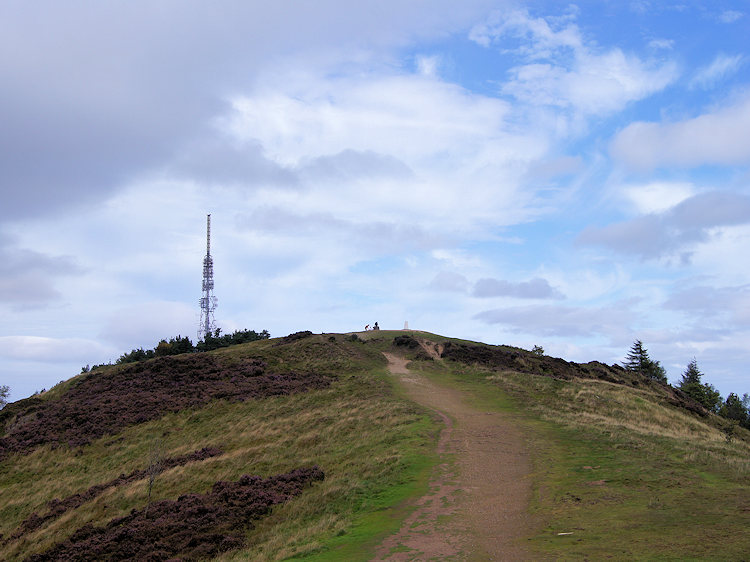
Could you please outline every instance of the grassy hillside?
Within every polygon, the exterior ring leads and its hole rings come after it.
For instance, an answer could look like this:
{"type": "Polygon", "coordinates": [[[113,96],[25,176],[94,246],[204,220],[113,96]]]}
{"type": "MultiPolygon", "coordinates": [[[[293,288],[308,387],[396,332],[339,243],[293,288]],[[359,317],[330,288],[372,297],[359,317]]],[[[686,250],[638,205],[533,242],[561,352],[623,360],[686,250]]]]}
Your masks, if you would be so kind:
{"type": "MultiPolygon", "coordinates": [[[[106,488],[100,495],[14,539],[10,538],[34,511],[41,517],[49,511],[47,502],[86,492],[89,488],[147,468],[156,449],[164,459],[188,454],[205,447],[215,447],[223,453],[160,472],[153,481],[152,502],[209,492],[216,481],[236,481],[244,474],[270,477],[304,467],[319,466],[326,478],[310,485],[298,496],[273,508],[269,515],[253,521],[244,534],[245,546],[228,554],[232,558],[247,552],[247,559],[266,560],[314,553],[327,544],[336,549],[343,545],[352,553],[360,552],[398,524],[390,512],[383,513],[382,506],[395,505],[425,485],[436,428],[431,416],[394,395],[385,374],[385,360],[376,349],[340,336],[315,336],[286,343],[281,340],[259,341],[210,353],[217,365],[241,366],[252,360],[267,363],[266,372],[279,377],[294,373],[330,376],[330,385],[285,395],[234,400],[230,397],[176,411],[90,439],[78,439],[73,448],[52,440],[29,451],[12,452],[0,464],[0,526],[2,559],[23,559],[52,547],[88,523],[99,525],[147,506],[148,477],[106,488]]],[[[142,363],[137,373],[127,366],[104,369],[70,381],[27,404],[12,404],[5,414],[6,439],[19,423],[28,423],[44,402],[63,401],[87,380],[107,379],[120,381],[124,391],[140,381],[152,381],[158,376],[159,360],[142,363]]],[[[145,399],[141,389],[134,397],[125,393],[118,399],[138,414],[145,399]]],[[[122,405],[97,405],[119,413],[122,405]]],[[[162,363],[174,365],[180,358],[165,358],[162,363]]]]}
{"type": "Polygon", "coordinates": [[[706,412],[671,387],[636,377],[618,368],[595,363],[579,365],[511,348],[470,345],[455,345],[442,354],[455,360],[411,362],[411,368],[465,390],[484,406],[509,411],[526,428],[535,463],[533,511],[543,523],[539,533],[528,540],[538,556],[564,560],[599,559],[746,560],[750,546],[750,434],[742,429],[729,443],[720,418],[706,412]]]}
{"type": "Polygon", "coordinates": [[[424,492],[435,458],[433,449],[440,426],[432,415],[404,399],[387,370],[382,351],[402,353],[413,359],[409,367],[443,384],[458,387],[484,408],[509,412],[525,430],[535,463],[533,510],[541,526],[527,543],[538,556],[565,559],[742,559],[750,549],[745,531],[750,523],[750,440],[744,429],[729,443],[718,422],[673,389],[598,363],[579,365],[511,348],[480,345],[428,334],[380,331],[357,335],[321,335],[258,341],[206,353],[156,359],[133,365],[117,366],[78,376],[35,398],[9,405],[0,415],[0,558],[23,561],[71,538],[85,537],[119,516],[141,524],[182,503],[208,502],[193,510],[201,517],[224,521],[224,505],[236,506],[226,489],[267,502],[251,514],[239,513],[241,536],[216,528],[211,544],[221,560],[367,560],[385,535],[396,530],[408,510],[408,498],[424,492]],[[323,474],[299,481],[292,493],[274,487],[315,466],[323,474]],[[240,478],[258,474],[264,481],[240,478]]]}

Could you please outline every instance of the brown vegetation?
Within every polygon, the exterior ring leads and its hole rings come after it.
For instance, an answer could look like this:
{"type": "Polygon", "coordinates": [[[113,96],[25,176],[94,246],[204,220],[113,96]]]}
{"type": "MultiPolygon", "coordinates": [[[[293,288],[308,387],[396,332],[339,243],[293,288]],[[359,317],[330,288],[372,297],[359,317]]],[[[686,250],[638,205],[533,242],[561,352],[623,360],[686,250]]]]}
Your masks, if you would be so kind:
{"type": "Polygon", "coordinates": [[[125,427],[157,419],[167,413],[202,406],[217,398],[235,401],[279,395],[286,395],[315,388],[323,388],[330,384],[330,377],[317,374],[300,373],[275,374],[267,372],[265,362],[258,359],[246,359],[239,362],[222,361],[219,356],[201,353],[159,358],[131,364],[108,371],[92,373],[82,378],[57,399],[20,401],[6,408],[0,422],[6,421],[5,435],[0,440],[0,459],[12,452],[26,453],[42,444],[82,446],[101,436],[115,434],[125,427]]]}
{"type": "MultiPolygon", "coordinates": [[[[46,514],[39,515],[35,512],[28,517],[10,537],[11,541],[17,539],[25,534],[38,528],[47,522],[57,518],[69,510],[78,508],[85,503],[92,500],[110,488],[128,484],[150,476],[148,467],[147,469],[132,471],[129,475],[122,474],[117,478],[105,483],[92,486],[85,492],[74,494],[63,499],[54,499],[48,502],[46,514]]],[[[159,466],[159,473],[175,467],[184,465],[190,462],[200,461],[223,454],[220,449],[213,447],[204,447],[204,448],[189,454],[162,459],[159,466]]]]}
{"type": "Polygon", "coordinates": [[[148,509],[134,510],[127,516],[114,519],[104,527],[84,526],[65,541],[56,545],[42,554],[32,555],[28,560],[36,562],[48,561],[129,560],[159,561],[172,559],[197,560],[215,556],[221,552],[243,547],[245,530],[253,526],[252,522],[268,514],[273,505],[285,502],[301,493],[306,485],[324,479],[324,473],[317,467],[299,469],[265,479],[255,476],[243,476],[236,482],[216,482],[208,494],[186,494],[175,500],[165,500],[152,504],[148,509]]]}
{"type": "Polygon", "coordinates": [[[505,370],[523,374],[545,376],[557,380],[593,379],[633,387],[646,387],[658,391],[666,403],[682,408],[704,417],[709,413],[705,408],[681,390],[629,371],[618,365],[611,366],[595,361],[583,364],[576,363],[515,348],[446,342],[441,357],[469,365],[476,364],[495,370],[501,371],[505,370]]]}

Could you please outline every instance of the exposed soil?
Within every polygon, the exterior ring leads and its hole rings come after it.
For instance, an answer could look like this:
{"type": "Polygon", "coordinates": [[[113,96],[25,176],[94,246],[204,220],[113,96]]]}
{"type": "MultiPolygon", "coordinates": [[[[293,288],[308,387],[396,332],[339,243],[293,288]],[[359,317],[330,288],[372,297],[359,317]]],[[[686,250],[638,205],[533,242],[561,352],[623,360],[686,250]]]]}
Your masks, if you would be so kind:
{"type": "Polygon", "coordinates": [[[298,373],[276,374],[267,371],[265,362],[258,359],[249,359],[238,363],[222,360],[211,354],[195,353],[162,358],[130,364],[121,368],[105,372],[97,371],[81,379],[64,394],[55,400],[27,399],[7,406],[0,416],[0,424],[5,423],[5,436],[0,439],[0,461],[11,452],[27,453],[42,444],[82,446],[101,436],[115,434],[128,426],[156,419],[168,413],[205,405],[216,399],[235,401],[289,394],[329,386],[331,377],[314,373],[298,373]]]}
{"type": "Polygon", "coordinates": [[[175,501],[163,500],[141,510],[134,510],[127,516],[115,519],[103,527],[85,526],[77,531],[67,540],[38,555],[31,556],[28,560],[37,562],[50,561],[140,560],[144,561],[193,560],[210,558],[221,552],[243,547],[245,530],[252,527],[252,522],[269,513],[272,506],[286,501],[300,494],[307,485],[325,476],[318,467],[300,469],[284,474],[264,479],[257,476],[243,476],[236,482],[216,482],[208,494],[186,494],[175,501]]]}
{"type": "MultiPolygon", "coordinates": [[[[441,386],[406,368],[408,360],[386,352],[391,373],[396,376],[411,399],[434,410],[445,423],[437,447],[442,460],[433,475],[427,495],[417,500],[414,512],[407,518],[399,532],[385,540],[376,553],[376,560],[400,561],[413,560],[523,560],[529,557],[519,540],[529,532],[532,522],[527,513],[531,492],[529,476],[531,471],[530,459],[521,432],[505,414],[482,411],[471,405],[460,390],[441,386]]],[[[443,350],[421,341],[425,353],[437,359],[443,350]]]]}

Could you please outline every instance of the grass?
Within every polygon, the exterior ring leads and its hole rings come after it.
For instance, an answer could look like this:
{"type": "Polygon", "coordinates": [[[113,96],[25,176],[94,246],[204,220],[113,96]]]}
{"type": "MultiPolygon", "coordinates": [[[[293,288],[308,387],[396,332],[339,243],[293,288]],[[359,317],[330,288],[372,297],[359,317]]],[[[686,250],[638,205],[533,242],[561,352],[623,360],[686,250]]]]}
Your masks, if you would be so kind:
{"type": "MultiPolygon", "coordinates": [[[[172,469],[156,477],[153,501],[190,492],[206,492],[216,480],[235,480],[243,474],[273,475],[317,463],[327,477],[287,504],[280,505],[247,532],[247,548],[222,555],[221,560],[369,560],[383,537],[397,530],[409,510],[409,499],[423,493],[436,458],[433,448],[440,428],[431,415],[404,398],[388,377],[382,351],[392,351],[392,339],[403,331],[359,333],[356,341],[342,334],[317,335],[285,345],[270,339],[215,351],[229,361],[261,356],[272,372],[315,371],[337,376],[330,388],[297,395],[236,403],[217,401],[202,409],[184,411],[107,436],[77,450],[41,448],[26,456],[13,456],[0,463],[0,531],[6,538],[33,511],[44,511],[46,501],[67,496],[147,465],[151,448],[158,440],[166,456],[185,454],[210,444],[223,449],[222,456],[172,469]]],[[[563,380],[447,361],[418,360],[409,366],[440,383],[460,388],[480,408],[507,412],[525,431],[534,463],[532,513],[540,527],[526,542],[535,557],[560,559],[742,560],[750,550],[750,447],[744,429],[731,444],[717,426],[670,405],[653,386],[630,387],[592,379],[563,380]]],[[[98,525],[146,504],[147,480],[105,491],[102,495],[19,540],[0,547],[0,558],[17,560],[42,551],[90,521],[98,525]]],[[[57,399],[74,380],[43,394],[42,399],[57,399]]],[[[440,343],[448,339],[432,334],[413,334],[440,343]]],[[[90,375],[106,377],[106,369],[90,375]]]]}
{"type": "Polygon", "coordinates": [[[457,363],[420,361],[409,366],[444,383],[460,387],[484,407],[509,411],[526,430],[535,466],[533,512],[541,523],[540,532],[527,539],[536,556],[565,560],[597,559],[712,560],[743,560],[750,550],[750,442],[738,438],[729,444],[718,427],[668,404],[654,389],[637,389],[598,380],[580,379],[565,381],[508,371],[499,372],[474,365],[462,365],[457,363]]]}
{"type": "MultiPolygon", "coordinates": [[[[315,336],[283,346],[266,340],[216,351],[230,358],[263,357],[274,371],[312,370],[335,374],[338,380],[327,389],[290,396],[235,403],[215,402],[206,408],[167,415],[160,420],[128,428],[116,436],[108,436],[78,450],[41,448],[26,456],[15,456],[0,464],[0,530],[6,537],[33,511],[43,511],[47,501],[79,492],[133,470],[146,467],[152,444],[158,439],[166,456],[182,454],[210,444],[225,451],[222,456],[172,469],[156,477],[152,501],[208,490],[216,480],[235,480],[243,474],[274,475],[302,466],[319,465],[327,478],[287,504],[278,506],[247,535],[248,548],[224,555],[224,560],[323,559],[365,559],[385,534],[395,531],[404,515],[404,500],[425,488],[433,458],[432,445],[438,433],[431,415],[395,395],[385,374],[385,361],[377,350],[358,343],[346,342],[343,337],[315,336]]],[[[100,524],[146,504],[147,484],[146,480],[109,490],[92,501],[4,547],[2,557],[9,560],[20,559],[48,548],[88,522],[100,524]]]]}

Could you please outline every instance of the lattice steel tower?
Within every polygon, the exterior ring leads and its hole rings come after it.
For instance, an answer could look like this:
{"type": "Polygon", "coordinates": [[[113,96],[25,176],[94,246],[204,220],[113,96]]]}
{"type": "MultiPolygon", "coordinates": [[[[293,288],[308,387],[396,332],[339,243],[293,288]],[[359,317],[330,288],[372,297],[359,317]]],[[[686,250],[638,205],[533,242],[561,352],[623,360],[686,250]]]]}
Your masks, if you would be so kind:
{"type": "Polygon", "coordinates": [[[207,252],[204,258],[203,263],[202,297],[200,299],[201,316],[198,331],[198,340],[204,340],[205,336],[213,334],[216,328],[215,324],[214,311],[217,306],[217,298],[213,294],[214,287],[213,270],[213,260],[210,251],[210,239],[211,215],[207,214],[207,252]]]}

